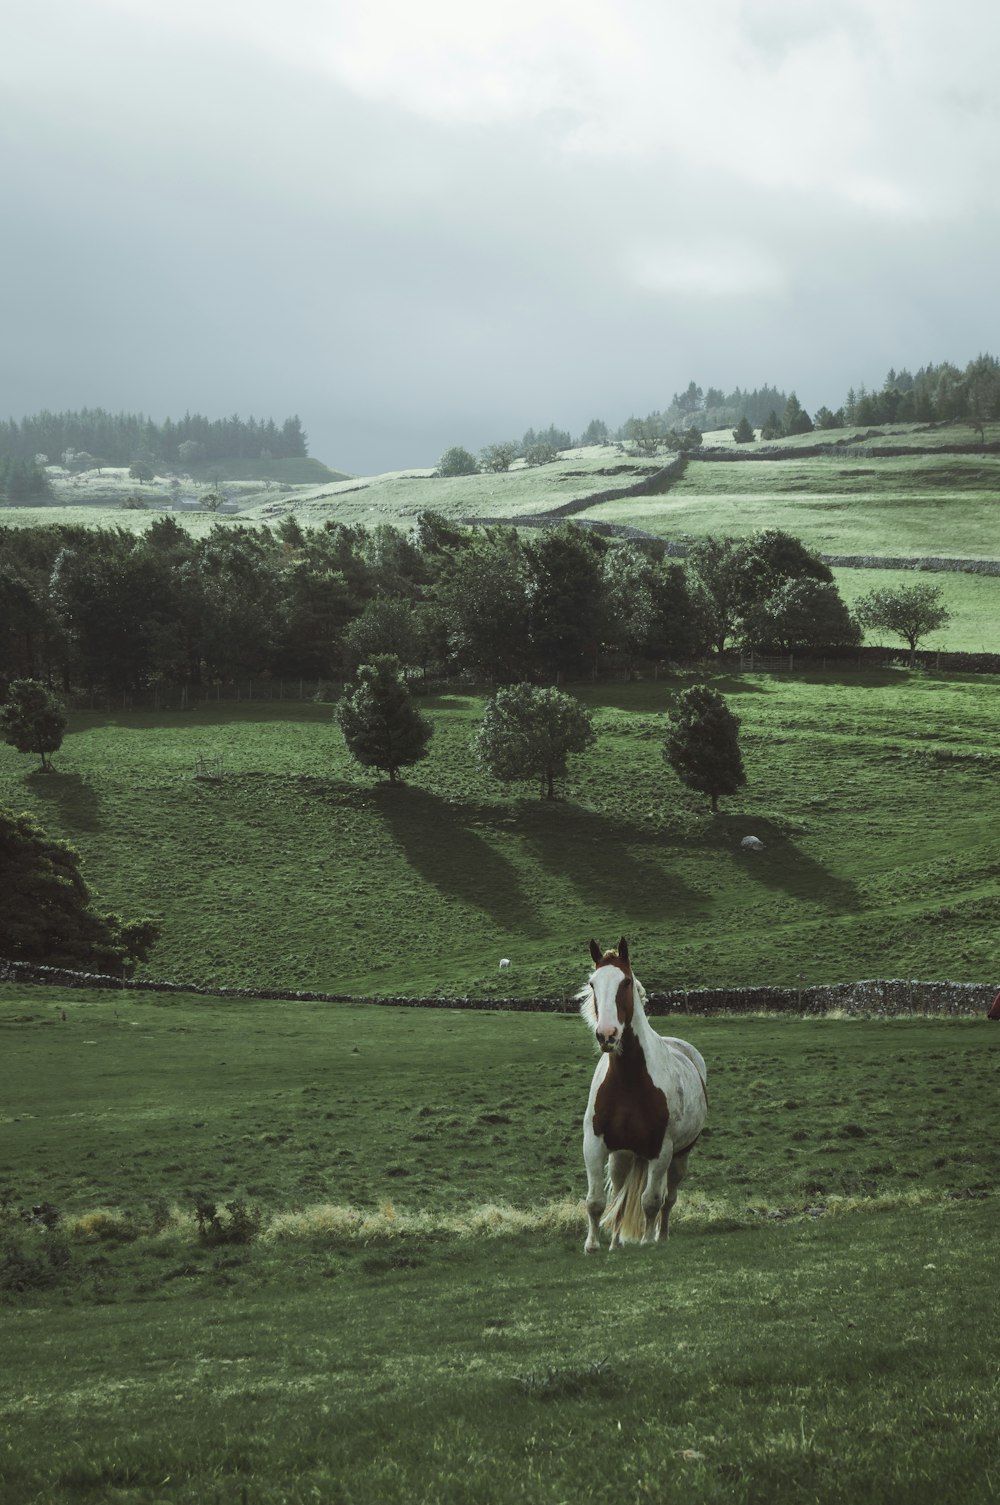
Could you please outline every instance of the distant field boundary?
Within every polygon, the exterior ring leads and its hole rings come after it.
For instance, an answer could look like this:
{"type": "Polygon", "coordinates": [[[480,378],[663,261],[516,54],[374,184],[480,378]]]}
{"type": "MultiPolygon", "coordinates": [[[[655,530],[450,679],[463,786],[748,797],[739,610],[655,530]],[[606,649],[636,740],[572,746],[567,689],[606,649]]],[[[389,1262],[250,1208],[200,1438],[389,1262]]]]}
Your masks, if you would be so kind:
{"type": "Polygon", "coordinates": [[[839,456],[892,459],[898,457],[955,455],[989,456],[1000,454],[1000,442],[929,445],[890,445],[866,443],[869,438],[882,437],[875,432],[857,437],[794,447],[767,444],[745,445],[736,448],[720,447],[701,447],[694,454],[694,458],[713,462],[742,461],[792,461],[800,459],[839,456]]]}
{"type": "MultiPolygon", "coordinates": [[[[853,1017],[885,1017],[918,1014],[973,1017],[987,1012],[997,985],[877,979],[806,987],[764,987],[680,990],[650,993],[646,1010],[653,1016],[772,1013],[815,1016],[836,1012],[853,1017]]],[[[334,995],[313,991],[207,987],[176,982],[119,978],[0,959],[0,981],[102,991],[135,991],[189,994],[220,999],[361,1004],[379,1006],[517,1012],[575,1013],[577,1009],[569,998],[506,999],[462,997],[432,999],[397,996],[334,995]]]]}

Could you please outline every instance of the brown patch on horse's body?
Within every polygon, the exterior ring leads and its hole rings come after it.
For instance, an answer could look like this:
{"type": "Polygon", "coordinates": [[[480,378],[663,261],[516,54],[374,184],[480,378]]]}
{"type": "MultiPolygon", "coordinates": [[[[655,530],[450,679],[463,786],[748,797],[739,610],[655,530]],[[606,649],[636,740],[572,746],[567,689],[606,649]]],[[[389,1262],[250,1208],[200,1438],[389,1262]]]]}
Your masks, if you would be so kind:
{"type": "Polygon", "coordinates": [[[608,1069],[596,1095],[593,1116],[593,1132],[603,1139],[609,1151],[629,1151],[649,1161],[657,1159],[661,1151],[670,1116],[666,1095],[652,1081],[641,1046],[632,1030],[627,1027],[619,1054],[609,1057],[608,1069]]]}

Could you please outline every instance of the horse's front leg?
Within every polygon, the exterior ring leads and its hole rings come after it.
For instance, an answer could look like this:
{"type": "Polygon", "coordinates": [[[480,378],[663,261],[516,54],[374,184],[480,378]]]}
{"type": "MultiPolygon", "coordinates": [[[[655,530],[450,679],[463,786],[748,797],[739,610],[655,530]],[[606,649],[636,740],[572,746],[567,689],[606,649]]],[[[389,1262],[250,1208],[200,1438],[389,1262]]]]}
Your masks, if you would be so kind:
{"type": "Polygon", "coordinates": [[[584,1157],[588,1183],[586,1205],[589,1225],[585,1248],[586,1253],[597,1252],[600,1248],[600,1221],[606,1206],[605,1182],[608,1152],[603,1140],[594,1134],[588,1120],[584,1129],[584,1157]]]}
{"type": "Polygon", "coordinates": [[[660,1156],[649,1164],[646,1181],[641,1200],[641,1204],[645,1220],[645,1227],[640,1243],[644,1245],[654,1242],[658,1236],[660,1215],[667,1196],[668,1182],[672,1159],[672,1146],[666,1143],[660,1156]]]}

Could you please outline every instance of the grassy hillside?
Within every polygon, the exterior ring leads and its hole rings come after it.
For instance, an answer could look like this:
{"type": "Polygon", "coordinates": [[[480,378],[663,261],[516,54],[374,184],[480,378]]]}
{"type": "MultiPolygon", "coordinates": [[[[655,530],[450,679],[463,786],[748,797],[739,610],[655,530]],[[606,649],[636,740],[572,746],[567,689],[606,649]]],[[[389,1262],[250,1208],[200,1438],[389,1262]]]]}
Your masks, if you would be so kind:
{"type": "Polygon", "coordinates": [[[881,976],[990,980],[996,972],[995,936],[1000,910],[1000,866],[993,837],[1000,811],[1000,702],[992,679],[889,671],[790,681],[751,675],[717,682],[742,718],[749,787],[713,820],[704,801],[682,789],[661,758],[665,712],[685,680],[580,690],[596,717],[600,741],[576,763],[557,803],[540,802],[532,789],[498,785],[480,773],[469,750],[484,704],[473,696],[444,696],[425,703],[436,729],[429,756],[399,790],[375,783],[348,761],[329,706],[280,703],[115,717],[75,713],[53,776],[30,773],[31,761],[0,746],[0,799],[36,811],[47,828],[77,842],[102,900],[130,912],[153,910],[165,924],[150,975],[227,985],[249,983],[355,993],[564,995],[580,981],[580,947],[590,935],[629,934],[647,987],[814,982],[881,976]],[[227,772],[219,785],[194,780],[194,761],[201,755],[221,755],[227,772]],[[765,853],[744,854],[739,840],[750,832],[765,840],[765,853]],[[515,964],[498,978],[501,955],[515,964]]]}
{"type": "Polygon", "coordinates": [[[5,1364],[0,1367],[0,1490],[6,1505],[80,1501],[361,1505],[590,1501],[615,1495],[709,1505],[809,1498],[821,1505],[985,1505],[992,1497],[998,1351],[993,1292],[983,1261],[999,1235],[996,1139],[982,1133],[981,1103],[995,1096],[996,1063],[988,1021],[685,1020],[685,1030],[709,1059],[711,1126],[694,1154],[668,1246],[585,1258],[579,1121],[595,1056],[579,1019],[90,995],[2,986],[0,1022],[7,1071],[0,1245],[5,1364]],[[47,1201],[63,1213],[52,1231],[24,1224],[17,1210],[47,1201]],[[198,1235],[196,1202],[221,1209],[198,1235]]]}
{"type": "Polygon", "coordinates": [[[581,515],[611,522],[628,522],[663,537],[682,540],[710,533],[740,535],[765,526],[779,526],[801,538],[816,552],[902,556],[996,557],[1000,545],[996,523],[997,494],[1000,489],[1000,456],[941,456],[923,455],[884,460],[826,456],[795,460],[712,461],[693,459],[665,497],[633,498],[600,504],[581,515]]]}

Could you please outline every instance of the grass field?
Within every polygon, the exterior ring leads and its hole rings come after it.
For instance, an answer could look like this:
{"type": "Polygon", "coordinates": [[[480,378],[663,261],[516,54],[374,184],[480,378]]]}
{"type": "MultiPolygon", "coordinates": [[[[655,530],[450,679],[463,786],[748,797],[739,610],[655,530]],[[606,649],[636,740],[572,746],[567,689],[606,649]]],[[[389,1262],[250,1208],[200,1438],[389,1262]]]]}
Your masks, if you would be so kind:
{"type": "Polygon", "coordinates": [[[101,901],[130,914],[152,911],[164,927],[146,974],[202,984],[297,987],[356,994],[561,996],[576,978],[585,941],[629,934],[643,982],[651,988],[840,981],[876,976],[987,982],[996,974],[995,934],[1000,913],[998,695],[991,677],[888,671],[794,678],[748,675],[715,681],[741,717],[748,786],[713,819],[704,800],[683,789],[661,759],[666,713],[686,679],[581,688],[579,697],[594,712],[599,742],[574,765],[556,803],[540,802],[533,787],[499,785],[480,772],[469,747],[484,707],[475,696],[446,695],[422,701],[436,728],[429,755],[398,789],[378,783],[348,760],[329,705],[278,702],[107,716],[75,712],[52,775],[33,773],[31,760],[0,746],[0,799],[37,813],[48,830],[77,844],[101,901]],[[198,756],[221,756],[226,773],[219,784],[193,778],[198,756]],[[761,836],[765,852],[742,852],[745,834],[761,836]],[[514,966],[498,975],[502,955],[514,966]]]}
{"type": "Polygon", "coordinates": [[[603,502],[581,514],[584,518],[633,524],[659,536],[684,541],[710,534],[740,536],[763,527],[783,527],[819,553],[922,557],[995,558],[1000,548],[996,498],[1000,487],[1000,457],[920,455],[887,460],[816,456],[799,461],[693,461],[665,496],[603,502]]]}
{"type": "Polygon", "coordinates": [[[982,1124],[999,1086],[994,1027],[985,1020],[685,1019],[682,1029],[708,1057],[712,1115],[679,1202],[670,1246],[585,1258],[579,1125],[594,1053],[579,1018],[107,995],[0,986],[0,1023],[8,1083],[1,1157],[0,1493],[6,1505],[72,1502],[403,1502],[651,1500],[762,1502],[986,1504],[998,1486],[996,1297],[988,1253],[998,1237],[998,1147],[982,1124]],[[23,1224],[16,1211],[39,1201],[63,1213],[51,1232],[23,1224]],[[236,1208],[197,1232],[195,1205],[236,1208]]]}

